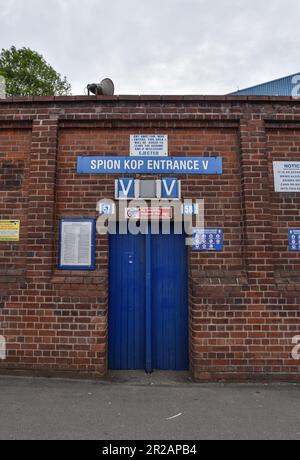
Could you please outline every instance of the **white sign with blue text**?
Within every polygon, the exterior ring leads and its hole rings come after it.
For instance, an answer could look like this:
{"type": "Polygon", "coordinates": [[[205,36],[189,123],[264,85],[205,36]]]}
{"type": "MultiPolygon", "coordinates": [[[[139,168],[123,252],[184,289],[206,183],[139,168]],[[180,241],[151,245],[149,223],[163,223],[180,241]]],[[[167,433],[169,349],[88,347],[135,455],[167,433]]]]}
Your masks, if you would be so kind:
{"type": "Polygon", "coordinates": [[[130,135],[130,156],[145,157],[149,156],[152,157],[163,157],[168,156],[168,135],[161,135],[151,134],[149,135],[140,134],[136,135],[130,135]]]}

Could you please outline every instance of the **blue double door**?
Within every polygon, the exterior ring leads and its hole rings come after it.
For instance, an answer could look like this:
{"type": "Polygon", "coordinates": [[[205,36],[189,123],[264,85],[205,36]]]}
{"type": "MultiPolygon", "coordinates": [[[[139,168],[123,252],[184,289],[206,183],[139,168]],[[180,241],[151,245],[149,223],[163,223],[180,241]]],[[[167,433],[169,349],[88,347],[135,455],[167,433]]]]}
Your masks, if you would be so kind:
{"type": "Polygon", "coordinates": [[[123,235],[119,234],[110,236],[110,266],[109,337],[109,368],[116,370],[129,370],[142,369],[148,372],[155,370],[189,370],[188,300],[187,259],[187,249],[185,243],[185,236],[172,233],[168,235],[123,235]]]}

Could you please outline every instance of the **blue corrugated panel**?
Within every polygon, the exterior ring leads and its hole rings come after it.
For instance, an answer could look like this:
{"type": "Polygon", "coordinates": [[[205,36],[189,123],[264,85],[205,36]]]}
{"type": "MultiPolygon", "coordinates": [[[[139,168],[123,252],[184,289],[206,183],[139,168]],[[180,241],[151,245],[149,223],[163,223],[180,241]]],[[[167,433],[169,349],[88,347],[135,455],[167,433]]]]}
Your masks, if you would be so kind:
{"type": "MultiPolygon", "coordinates": [[[[295,74],[272,81],[268,82],[252,87],[241,90],[228,94],[234,96],[290,96],[294,95],[292,90],[296,87],[295,80],[293,83],[293,79],[299,75],[299,83],[300,81],[300,72],[295,74]]],[[[297,93],[300,95],[299,89],[297,93]]]]}
{"type": "Polygon", "coordinates": [[[188,345],[188,296],[187,267],[188,263],[187,258],[187,248],[185,245],[185,237],[181,235],[161,235],[152,237],[152,338],[153,360],[153,368],[161,370],[178,370],[176,371],[188,370],[189,366],[188,345]]]}

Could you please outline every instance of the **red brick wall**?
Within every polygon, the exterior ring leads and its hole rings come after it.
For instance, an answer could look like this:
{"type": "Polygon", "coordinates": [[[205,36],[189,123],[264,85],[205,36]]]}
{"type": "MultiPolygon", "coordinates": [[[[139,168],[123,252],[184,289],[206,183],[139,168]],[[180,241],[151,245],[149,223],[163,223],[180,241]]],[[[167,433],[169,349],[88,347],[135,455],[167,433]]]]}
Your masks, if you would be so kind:
{"type": "Polygon", "coordinates": [[[29,162],[31,142],[31,130],[11,129],[0,130],[0,213],[1,219],[14,220],[22,220],[22,225],[20,231],[20,240],[19,244],[7,242],[0,245],[0,282],[12,282],[16,280],[16,276],[24,276],[26,268],[26,248],[27,230],[28,196],[29,162]]]}
{"type": "Polygon", "coordinates": [[[148,97],[80,98],[71,97],[0,101],[0,218],[21,219],[21,242],[16,244],[0,243],[0,334],[8,339],[8,359],[0,363],[0,369],[45,372],[70,372],[103,376],[107,369],[108,249],[107,237],[97,236],[95,272],[60,272],[57,268],[58,222],[61,217],[96,217],[96,203],[100,198],[114,198],[114,176],[77,176],[76,171],[77,155],[128,155],[130,133],[161,133],[169,135],[169,151],[174,156],[223,156],[225,173],[221,176],[181,176],[183,198],[204,198],[206,226],[225,228],[225,244],[223,253],[190,253],[190,327],[191,369],[196,380],[242,379],[280,379],[299,380],[299,362],[291,358],[293,336],[300,335],[300,279],[299,256],[288,251],[287,228],[299,226],[299,194],[274,194],[272,160],[299,159],[300,137],[300,112],[298,103],[289,99],[247,98],[148,97]]]}

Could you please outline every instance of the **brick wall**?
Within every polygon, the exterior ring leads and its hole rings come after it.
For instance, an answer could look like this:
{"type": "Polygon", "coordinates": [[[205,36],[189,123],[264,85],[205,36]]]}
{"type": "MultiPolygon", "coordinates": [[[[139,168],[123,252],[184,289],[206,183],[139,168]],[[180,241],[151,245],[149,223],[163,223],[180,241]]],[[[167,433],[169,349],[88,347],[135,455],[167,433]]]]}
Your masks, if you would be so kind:
{"type": "Polygon", "coordinates": [[[28,129],[4,129],[0,131],[0,213],[1,219],[11,219],[22,220],[22,224],[20,238],[20,243],[1,243],[0,250],[0,282],[9,283],[15,281],[17,277],[25,276],[26,264],[27,219],[28,211],[28,190],[29,168],[29,161],[31,142],[31,131],[28,129]]]}
{"type": "Polygon", "coordinates": [[[127,97],[106,98],[79,97],[0,100],[0,219],[21,219],[21,239],[19,243],[0,243],[0,334],[8,339],[8,359],[0,363],[1,371],[60,372],[104,376],[107,370],[108,250],[108,237],[97,236],[95,272],[61,272],[57,270],[58,222],[61,217],[96,217],[96,202],[102,198],[114,198],[114,176],[77,176],[76,171],[77,155],[129,155],[129,134],[146,133],[169,134],[169,151],[174,156],[223,156],[225,173],[221,176],[181,176],[183,198],[205,198],[205,216],[207,226],[225,228],[225,244],[223,253],[189,253],[190,341],[191,368],[195,380],[246,379],[300,380],[300,363],[291,358],[293,336],[300,335],[300,272],[299,255],[288,252],[287,229],[300,227],[299,194],[274,194],[272,160],[299,159],[300,139],[300,105],[290,98],[188,97],[127,97]]]}

